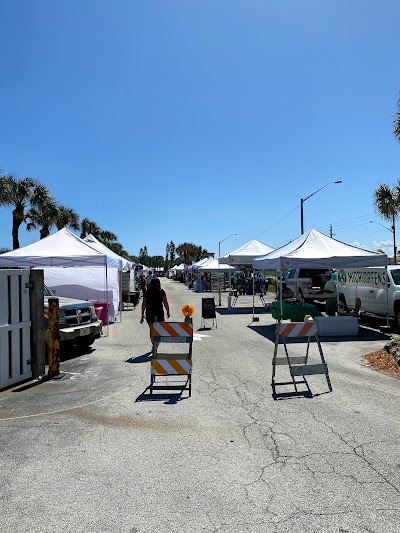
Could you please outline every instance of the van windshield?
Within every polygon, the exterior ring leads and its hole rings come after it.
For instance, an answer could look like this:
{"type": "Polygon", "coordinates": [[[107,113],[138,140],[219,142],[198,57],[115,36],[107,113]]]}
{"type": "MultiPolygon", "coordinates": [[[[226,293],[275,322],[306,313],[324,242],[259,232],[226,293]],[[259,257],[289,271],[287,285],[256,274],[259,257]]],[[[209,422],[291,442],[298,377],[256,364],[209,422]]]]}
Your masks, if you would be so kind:
{"type": "Polygon", "coordinates": [[[394,284],[396,285],[400,285],[400,269],[395,269],[397,270],[390,270],[390,273],[393,279],[394,284]]]}

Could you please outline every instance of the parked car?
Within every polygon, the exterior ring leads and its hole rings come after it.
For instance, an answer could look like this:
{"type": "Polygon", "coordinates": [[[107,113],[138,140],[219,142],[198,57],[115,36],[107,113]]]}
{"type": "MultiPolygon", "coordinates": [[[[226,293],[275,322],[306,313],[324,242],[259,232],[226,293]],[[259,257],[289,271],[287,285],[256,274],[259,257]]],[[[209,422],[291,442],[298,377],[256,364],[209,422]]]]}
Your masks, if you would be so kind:
{"type": "Polygon", "coordinates": [[[64,344],[69,343],[81,346],[90,346],[100,336],[102,328],[102,323],[97,317],[93,302],[58,296],[45,285],[44,290],[44,314],[45,342],[48,343],[48,298],[56,296],[59,300],[59,323],[60,343],[64,344]]]}

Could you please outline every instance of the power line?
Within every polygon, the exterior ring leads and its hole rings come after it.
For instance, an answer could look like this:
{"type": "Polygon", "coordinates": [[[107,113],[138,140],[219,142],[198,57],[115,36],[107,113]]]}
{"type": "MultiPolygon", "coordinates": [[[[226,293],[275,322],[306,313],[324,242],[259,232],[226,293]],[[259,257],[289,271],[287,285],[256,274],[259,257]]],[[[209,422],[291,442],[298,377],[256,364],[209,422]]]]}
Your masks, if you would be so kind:
{"type": "Polygon", "coordinates": [[[255,236],[258,237],[264,233],[268,231],[276,226],[281,222],[284,220],[295,211],[299,208],[297,207],[295,208],[282,218],[276,222],[276,223],[269,227],[265,230],[257,235],[255,236]]]}

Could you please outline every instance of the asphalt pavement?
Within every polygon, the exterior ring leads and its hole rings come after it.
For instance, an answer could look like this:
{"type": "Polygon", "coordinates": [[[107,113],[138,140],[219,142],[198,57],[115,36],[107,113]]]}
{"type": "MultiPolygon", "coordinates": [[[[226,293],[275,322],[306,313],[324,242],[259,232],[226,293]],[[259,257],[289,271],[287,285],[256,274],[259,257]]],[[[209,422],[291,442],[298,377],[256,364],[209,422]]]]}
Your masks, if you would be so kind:
{"type": "MultiPolygon", "coordinates": [[[[122,321],[109,326],[109,336],[98,339],[90,350],[68,356],[62,363],[63,380],[37,380],[0,392],[0,441],[1,445],[0,532],[121,532],[125,533],[224,532],[400,532],[400,427],[398,409],[400,401],[399,380],[366,367],[361,355],[381,348],[389,336],[364,325],[358,337],[321,339],[334,392],[329,392],[324,375],[312,376],[307,379],[312,394],[272,397],[271,374],[275,322],[257,297],[254,322],[251,296],[240,297],[234,310],[227,310],[227,292],[222,295],[223,306],[217,309],[217,324],[207,321],[205,329],[201,327],[201,299],[209,294],[195,293],[179,282],[161,279],[170,303],[172,321],[182,320],[181,308],[186,302],[195,306],[194,325],[192,395],[189,399],[186,391],[157,391],[151,399],[147,388],[150,382],[150,342],[147,324],[140,324],[140,308],[122,312],[122,321]]],[[[289,343],[290,355],[304,355],[305,343],[289,343]]],[[[286,367],[278,367],[279,377],[288,378],[286,367]]],[[[317,357],[316,345],[311,345],[310,360],[317,357]]]]}

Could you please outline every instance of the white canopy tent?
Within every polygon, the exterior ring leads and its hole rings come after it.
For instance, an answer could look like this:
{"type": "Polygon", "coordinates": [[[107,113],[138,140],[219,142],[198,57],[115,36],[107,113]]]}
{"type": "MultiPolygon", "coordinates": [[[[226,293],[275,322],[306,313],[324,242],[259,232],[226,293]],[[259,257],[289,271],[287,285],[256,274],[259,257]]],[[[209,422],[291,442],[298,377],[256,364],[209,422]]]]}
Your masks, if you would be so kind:
{"type": "Polygon", "coordinates": [[[199,268],[207,264],[212,262],[214,259],[211,255],[210,257],[204,258],[192,264],[189,268],[194,270],[199,268]]]}
{"type": "MultiPolygon", "coordinates": [[[[240,265],[252,265],[253,260],[261,255],[265,255],[274,250],[275,249],[255,239],[253,239],[240,247],[219,259],[219,263],[239,266],[240,265]]],[[[253,317],[254,315],[254,275],[252,275],[253,283],[253,317]]],[[[229,287],[232,288],[231,274],[229,277],[229,287]]]]}
{"type": "Polygon", "coordinates": [[[219,260],[219,264],[241,265],[252,265],[252,261],[256,258],[268,254],[275,249],[257,240],[251,240],[239,248],[220,258],[219,260]]]}
{"type": "MultiPolygon", "coordinates": [[[[68,293],[68,285],[72,283],[73,277],[76,285],[80,287],[79,297],[76,291],[76,297],[88,300],[92,299],[96,300],[100,292],[104,295],[101,300],[113,302],[115,314],[111,315],[112,309],[108,310],[110,315],[114,320],[118,311],[119,291],[112,289],[113,298],[109,300],[108,267],[118,269],[118,261],[97,250],[88,243],[64,227],[59,231],[47,237],[27,246],[0,255],[0,267],[37,268],[43,268],[45,273],[45,283],[50,271],[47,267],[80,267],[71,269],[71,274],[66,274],[67,268],[57,268],[59,276],[65,275],[68,279],[68,284],[64,283],[59,278],[58,282],[57,295],[72,296],[68,293]],[[95,275],[92,266],[98,268],[95,275]]],[[[53,287],[50,279],[49,287],[53,287]]]]}
{"type": "MultiPolygon", "coordinates": [[[[388,259],[386,254],[378,252],[363,249],[337,240],[327,236],[314,229],[310,229],[293,241],[285,245],[262,257],[254,259],[253,264],[254,268],[282,270],[289,268],[320,268],[324,269],[335,268],[348,268],[363,267],[384,266],[387,270],[388,259]]],[[[281,303],[282,301],[282,291],[280,291],[281,295],[281,303]]],[[[387,316],[387,327],[388,325],[388,314],[387,316]]]]}
{"type": "Polygon", "coordinates": [[[102,243],[95,237],[91,234],[86,237],[83,240],[88,243],[94,248],[99,251],[106,254],[109,261],[107,266],[117,266],[121,270],[131,270],[136,264],[117,254],[102,243]],[[119,262],[119,265],[111,265],[110,262],[115,263],[115,261],[119,262]]]}
{"type": "Polygon", "coordinates": [[[290,268],[345,268],[375,266],[387,266],[387,255],[382,253],[363,249],[337,240],[327,236],[314,229],[311,229],[293,241],[261,257],[255,258],[252,263],[255,269],[276,269],[280,270],[290,268]]]}
{"type": "Polygon", "coordinates": [[[210,271],[219,271],[224,272],[234,270],[234,267],[227,265],[223,264],[219,264],[218,260],[216,259],[212,259],[212,261],[206,263],[198,268],[197,270],[201,272],[210,271]]]}
{"type": "MultiPolygon", "coordinates": [[[[118,261],[118,270],[117,289],[114,286],[115,282],[114,280],[115,276],[114,274],[111,279],[110,274],[108,281],[113,284],[113,302],[115,298],[115,292],[117,290],[119,301],[117,302],[118,306],[116,307],[114,301],[114,308],[120,310],[123,308],[122,300],[123,276],[123,271],[128,271],[127,276],[129,276],[129,287],[131,283],[130,276],[130,272],[136,265],[132,262],[121,256],[106,246],[90,233],[88,236],[83,239],[86,242],[99,251],[105,253],[107,256],[108,266],[114,265],[118,261]]],[[[89,278],[92,281],[94,277],[94,273],[92,273],[89,278]]]]}
{"type": "Polygon", "coordinates": [[[45,238],[26,246],[0,255],[0,267],[7,267],[31,268],[49,266],[99,266],[104,267],[108,264],[106,254],[95,249],[89,243],[85,243],[82,239],[64,227],[63,229],[45,238]]]}

